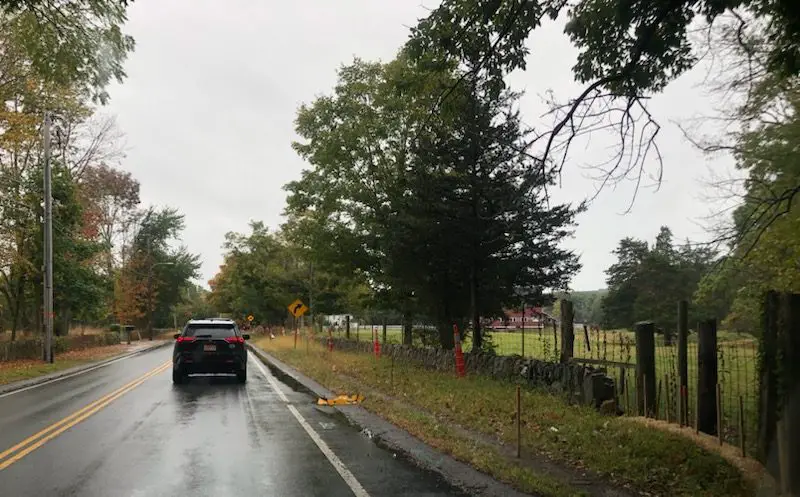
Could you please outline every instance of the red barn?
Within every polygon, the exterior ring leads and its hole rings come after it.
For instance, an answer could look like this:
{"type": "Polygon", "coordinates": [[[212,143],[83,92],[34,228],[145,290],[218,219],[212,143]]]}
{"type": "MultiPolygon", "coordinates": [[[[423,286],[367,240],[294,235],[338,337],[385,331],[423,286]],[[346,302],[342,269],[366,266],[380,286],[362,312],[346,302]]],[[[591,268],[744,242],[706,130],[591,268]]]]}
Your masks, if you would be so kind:
{"type": "Polygon", "coordinates": [[[533,329],[546,327],[556,320],[553,317],[543,311],[541,307],[528,307],[524,309],[524,313],[520,310],[504,310],[505,318],[495,319],[486,323],[486,326],[491,329],[512,331],[522,329],[523,325],[523,316],[524,318],[524,327],[533,329]]]}

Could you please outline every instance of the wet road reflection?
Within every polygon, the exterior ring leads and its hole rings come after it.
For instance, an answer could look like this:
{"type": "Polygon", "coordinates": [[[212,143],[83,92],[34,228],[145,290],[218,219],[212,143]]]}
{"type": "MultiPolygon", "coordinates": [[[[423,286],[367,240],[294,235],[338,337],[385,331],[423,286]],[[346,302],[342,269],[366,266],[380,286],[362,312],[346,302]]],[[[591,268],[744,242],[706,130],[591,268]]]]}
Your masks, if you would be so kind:
{"type": "MultiPolygon", "coordinates": [[[[232,377],[193,377],[184,385],[172,385],[169,369],[154,376],[78,424],[0,472],[1,495],[18,496],[155,497],[202,496],[353,496],[352,490],[289,409],[286,401],[341,461],[370,496],[433,496],[460,495],[443,483],[380,448],[342,420],[335,410],[315,407],[313,397],[276,381],[279,394],[250,360],[248,383],[241,385],[232,377]]],[[[8,426],[0,426],[0,451],[108,393],[111,387],[147,372],[149,368],[170,358],[170,349],[160,349],[135,360],[125,361],[61,383],[56,391],[50,388],[0,399],[0,421],[8,419],[8,426]],[[11,415],[15,403],[32,412],[25,420],[11,415]],[[67,395],[73,387],[81,392],[80,399],[67,395]],[[56,403],[37,396],[64,399],[56,403]],[[37,405],[47,406],[45,412],[37,412],[37,405]]]]}

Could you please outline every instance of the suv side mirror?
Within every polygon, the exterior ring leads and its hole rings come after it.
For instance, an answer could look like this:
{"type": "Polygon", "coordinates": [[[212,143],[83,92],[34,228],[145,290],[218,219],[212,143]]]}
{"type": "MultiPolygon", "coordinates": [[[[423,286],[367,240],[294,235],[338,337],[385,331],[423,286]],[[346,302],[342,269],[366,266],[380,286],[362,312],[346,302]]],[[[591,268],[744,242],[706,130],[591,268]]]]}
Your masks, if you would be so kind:
{"type": "Polygon", "coordinates": [[[243,334],[242,337],[244,340],[248,340],[250,339],[250,335],[248,334],[243,334]]]}
{"type": "Polygon", "coordinates": [[[180,333],[175,333],[173,337],[176,341],[181,335],[180,333]]]}

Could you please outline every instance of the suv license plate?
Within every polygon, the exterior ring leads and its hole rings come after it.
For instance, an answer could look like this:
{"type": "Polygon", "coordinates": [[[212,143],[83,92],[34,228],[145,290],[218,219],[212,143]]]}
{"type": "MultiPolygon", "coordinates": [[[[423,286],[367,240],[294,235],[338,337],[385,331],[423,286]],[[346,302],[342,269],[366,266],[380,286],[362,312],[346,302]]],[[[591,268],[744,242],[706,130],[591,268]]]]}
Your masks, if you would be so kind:
{"type": "Polygon", "coordinates": [[[207,352],[211,352],[216,351],[216,345],[212,344],[207,344],[205,345],[203,350],[207,352]]]}

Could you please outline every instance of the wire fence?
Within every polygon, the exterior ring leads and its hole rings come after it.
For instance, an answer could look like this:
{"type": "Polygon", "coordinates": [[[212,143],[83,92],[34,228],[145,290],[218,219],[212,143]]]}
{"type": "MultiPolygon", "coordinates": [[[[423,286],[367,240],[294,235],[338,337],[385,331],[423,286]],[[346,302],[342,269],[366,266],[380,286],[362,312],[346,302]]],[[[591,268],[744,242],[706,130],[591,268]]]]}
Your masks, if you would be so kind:
{"type": "MultiPolygon", "coordinates": [[[[720,332],[718,336],[717,355],[718,381],[720,388],[719,401],[722,441],[740,447],[748,454],[754,454],[757,440],[758,408],[758,344],[752,336],[720,332]]],[[[635,383],[636,353],[635,333],[625,330],[603,330],[576,324],[573,351],[573,360],[604,370],[607,375],[615,380],[618,406],[627,414],[637,414],[637,403],[635,383]]],[[[490,348],[498,355],[515,355],[551,362],[559,361],[561,351],[561,334],[558,325],[549,324],[544,326],[511,330],[485,330],[485,336],[490,348]]],[[[681,418],[679,410],[681,393],[678,366],[678,347],[676,342],[667,342],[662,334],[656,337],[656,418],[678,424],[681,418]]],[[[402,343],[402,325],[390,324],[374,324],[352,321],[350,327],[350,341],[371,341],[376,338],[383,343],[402,343]]],[[[698,376],[697,343],[696,334],[690,334],[687,343],[687,380],[685,418],[690,426],[695,425],[698,376]]],[[[436,327],[429,323],[418,322],[413,324],[413,342],[415,346],[436,345],[438,338],[436,327]]],[[[339,338],[346,338],[345,326],[333,326],[332,333],[339,338]]],[[[472,338],[468,335],[463,342],[463,350],[468,353],[472,348],[472,338]]]]}
{"type": "MultiPolygon", "coordinates": [[[[719,332],[717,348],[717,370],[720,393],[719,405],[722,425],[722,439],[727,443],[744,448],[746,453],[753,454],[756,448],[758,425],[758,347],[756,339],[748,335],[719,332]]],[[[637,401],[635,384],[636,342],[634,333],[628,331],[591,329],[576,325],[572,359],[605,370],[607,375],[615,380],[619,405],[624,412],[636,414],[637,401]]],[[[548,361],[556,361],[560,356],[560,332],[553,326],[526,330],[490,332],[491,340],[498,355],[516,355],[548,361]]],[[[678,347],[675,341],[668,343],[663,336],[656,336],[656,417],[669,422],[679,423],[680,385],[678,366],[678,347]]],[[[690,334],[687,343],[687,361],[686,418],[690,426],[695,422],[698,376],[698,347],[695,334],[690,334]]]]}

